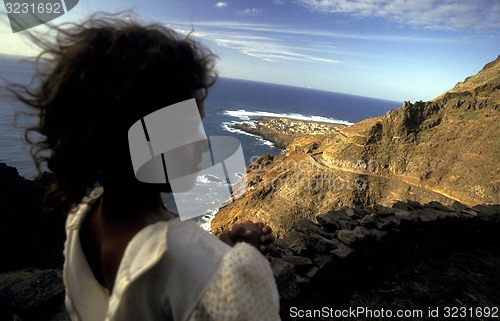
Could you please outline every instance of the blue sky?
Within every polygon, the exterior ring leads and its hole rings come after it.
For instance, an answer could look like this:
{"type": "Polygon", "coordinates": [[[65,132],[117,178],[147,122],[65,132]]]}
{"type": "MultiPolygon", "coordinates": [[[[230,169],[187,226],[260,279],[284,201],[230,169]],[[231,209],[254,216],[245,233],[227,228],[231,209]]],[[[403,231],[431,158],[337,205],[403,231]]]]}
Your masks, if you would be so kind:
{"type": "MultiPolygon", "coordinates": [[[[217,68],[221,76],[277,83],[400,101],[430,100],[476,72],[500,54],[500,0],[283,0],[229,0],[221,1],[199,0],[135,0],[113,1],[81,0],[76,7],[54,22],[80,21],[91,13],[99,11],[115,12],[132,8],[143,21],[165,23],[180,32],[190,32],[219,56],[217,68]]],[[[20,32],[13,35],[3,17],[0,28],[0,52],[14,54],[33,54],[20,32]]],[[[4,8],[0,5],[2,17],[6,16],[4,8]]]]}

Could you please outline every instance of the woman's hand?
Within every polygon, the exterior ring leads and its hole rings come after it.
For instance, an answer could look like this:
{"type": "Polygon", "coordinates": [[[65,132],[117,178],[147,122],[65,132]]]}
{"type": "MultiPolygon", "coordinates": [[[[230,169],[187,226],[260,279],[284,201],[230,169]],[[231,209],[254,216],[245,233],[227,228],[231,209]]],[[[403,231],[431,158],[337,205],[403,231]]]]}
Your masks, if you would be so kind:
{"type": "Polygon", "coordinates": [[[228,245],[233,246],[239,242],[246,242],[257,248],[261,253],[267,257],[269,253],[273,251],[274,247],[273,245],[275,238],[270,227],[261,222],[255,223],[249,220],[243,223],[237,223],[233,225],[231,229],[225,227],[219,238],[228,245]]]}

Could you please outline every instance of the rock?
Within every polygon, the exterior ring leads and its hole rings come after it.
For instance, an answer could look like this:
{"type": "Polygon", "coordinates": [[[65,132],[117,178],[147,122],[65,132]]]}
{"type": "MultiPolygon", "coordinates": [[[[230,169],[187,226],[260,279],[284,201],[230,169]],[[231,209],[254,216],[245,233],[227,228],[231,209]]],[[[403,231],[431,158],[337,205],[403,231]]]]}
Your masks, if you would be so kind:
{"type": "Polygon", "coordinates": [[[290,249],[294,252],[299,255],[302,255],[306,253],[307,251],[307,243],[305,239],[297,239],[290,244],[290,249]]]}
{"type": "MultiPolygon", "coordinates": [[[[338,246],[337,249],[331,251],[331,253],[335,255],[338,258],[342,260],[343,260],[350,256],[354,251],[352,248],[344,244],[344,246],[338,246]]],[[[349,232],[351,232],[350,230],[349,232]]]]}
{"type": "MultiPolygon", "coordinates": [[[[9,304],[14,314],[19,316],[23,320],[44,320],[56,310],[64,309],[64,288],[61,270],[57,269],[39,270],[26,269],[18,271],[0,274],[0,297],[8,298],[9,304]]],[[[70,319],[66,312],[66,320],[70,319]]]]}
{"type": "Polygon", "coordinates": [[[310,281],[310,279],[306,277],[303,277],[297,274],[295,275],[296,279],[296,282],[298,286],[303,286],[309,283],[310,281]]]}
{"type": "MultiPolygon", "coordinates": [[[[358,207],[354,207],[353,210],[356,214],[358,219],[363,217],[369,214],[369,213],[366,209],[358,207]]],[[[355,217],[350,217],[353,218],[355,217]]]]}
{"type": "Polygon", "coordinates": [[[287,242],[281,239],[276,239],[274,243],[274,250],[271,254],[271,256],[276,257],[280,257],[283,255],[290,255],[293,253],[292,252],[289,247],[290,244],[287,242]]]}
{"type": "Polygon", "coordinates": [[[396,226],[400,226],[401,219],[400,217],[392,216],[389,216],[385,217],[380,217],[378,221],[376,223],[376,228],[383,231],[388,230],[396,226]]]}
{"type": "Polygon", "coordinates": [[[296,266],[304,266],[311,265],[313,264],[312,260],[306,257],[290,255],[285,255],[281,257],[281,259],[291,264],[295,267],[296,266]]]}
{"type": "Polygon", "coordinates": [[[337,248],[337,244],[333,241],[325,238],[319,235],[310,235],[306,240],[308,250],[317,253],[325,253],[337,248]]]}
{"type": "Polygon", "coordinates": [[[399,224],[405,226],[409,224],[413,224],[413,223],[418,221],[419,220],[418,215],[412,215],[409,211],[397,210],[394,216],[395,219],[399,220],[399,224]]]}
{"type": "Polygon", "coordinates": [[[431,222],[439,218],[439,214],[435,211],[431,211],[427,210],[425,211],[419,212],[419,216],[421,221],[424,222],[431,222]]]}
{"type": "Polygon", "coordinates": [[[451,205],[450,207],[455,210],[460,212],[461,211],[469,207],[457,201],[454,201],[451,205]]]}
{"type": "Polygon", "coordinates": [[[357,219],[359,217],[357,213],[351,208],[344,208],[345,213],[349,216],[349,218],[353,219],[357,219]]]}
{"type": "Polygon", "coordinates": [[[396,209],[394,208],[389,208],[376,204],[375,206],[374,204],[375,214],[376,216],[380,217],[384,217],[394,215],[394,214],[396,211],[396,209]]]}
{"type": "Polygon", "coordinates": [[[293,243],[295,240],[300,239],[304,239],[307,235],[302,232],[294,230],[293,230],[286,234],[282,241],[284,243],[278,243],[283,245],[293,243]]]}
{"type": "Polygon", "coordinates": [[[495,221],[500,214],[500,212],[496,207],[492,206],[481,205],[477,205],[472,208],[472,209],[478,212],[478,216],[481,220],[490,221],[495,221]]]}
{"type": "Polygon", "coordinates": [[[338,220],[331,215],[327,214],[321,214],[317,216],[316,215],[316,219],[321,226],[326,230],[329,232],[334,232],[339,229],[340,229],[340,225],[338,220]]]}
{"type": "Polygon", "coordinates": [[[362,236],[366,236],[371,234],[368,229],[362,226],[356,226],[353,231],[353,232],[362,236]]]}
{"type": "Polygon", "coordinates": [[[350,230],[341,230],[337,231],[337,238],[345,244],[348,245],[350,245],[357,242],[360,237],[359,235],[350,230]]]}
{"type": "Polygon", "coordinates": [[[399,210],[394,213],[396,217],[399,217],[403,219],[410,219],[410,212],[409,212],[405,210],[399,210]]]}
{"type": "Polygon", "coordinates": [[[313,279],[317,272],[320,271],[320,268],[315,266],[312,266],[305,274],[306,277],[310,279],[313,279]]]}
{"type": "Polygon", "coordinates": [[[273,272],[281,299],[290,299],[296,297],[298,293],[298,289],[295,275],[293,271],[293,266],[289,263],[283,260],[276,258],[271,258],[270,264],[273,272]]]}
{"type": "Polygon", "coordinates": [[[323,269],[334,260],[334,255],[330,253],[328,254],[315,254],[311,256],[311,258],[316,266],[320,269],[323,269]]]}
{"type": "Polygon", "coordinates": [[[396,209],[391,209],[387,208],[387,209],[378,210],[375,215],[377,215],[379,217],[385,217],[394,215],[396,211],[396,209]]]}
{"type": "Polygon", "coordinates": [[[466,214],[473,217],[477,216],[478,214],[477,212],[470,208],[466,208],[461,211],[461,213],[466,214]]]}
{"type": "Polygon", "coordinates": [[[375,204],[374,203],[373,208],[376,211],[374,212],[380,211],[388,208],[380,204],[375,204]]]}
{"type": "Polygon", "coordinates": [[[439,219],[445,219],[451,215],[452,215],[453,211],[445,211],[437,210],[433,208],[428,208],[424,211],[429,214],[434,215],[439,219]]]}
{"type": "Polygon", "coordinates": [[[345,221],[347,220],[343,220],[339,221],[341,229],[345,229],[352,230],[355,226],[359,225],[359,224],[357,220],[353,220],[345,221]]]}
{"type": "Polygon", "coordinates": [[[498,217],[499,215],[495,213],[487,212],[481,212],[477,215],[481,220],[488,221],[495,221],[498,217]]]}
{"type": "Polygon", "coordinates": [[[417,201],[407,200],[407,204],[413,209],[421,209],[424,207],[417,201]]]}
{"type": "Polygon", "coordinates": [[[413,212],[410,212],[410,218],[415,221],[419,222],[421,221],[420,216],[420,214],[415,211],[411,211],[413,212]]]}
{"type": "Polygon", "coordinates": [[[306,235],[317,234],[327,238],[331,238],[332,234],[329,233],[322,229],[321,226],[316,224],[309,220],[303,219],[293,224],[292,228],[297,231],[299,231],[305,233],[306,235]]]}
{"type": "Polygon", "coordinates": [[[428,207],[436,209],[442,211],[449,212],[453,212],[454,210],[436,201],[432,201],[427,204],[423,206],[426,207],[428,207]]]}
{"type": "Polygon", "coordinates": [[[398,200],[398,201],[395,202],[392,206],[393,208],[398,209],[405,211],[407,211],[409,209],[409,205],[408,204],[398,200]]]}
{"type": "Polygon", "coordinates": [[[372,228],[376,227],[379,221],[375,215],[373,213],[372,215],[368,215],[361,219],[360,224],[365,227],[368,228],[372,228]]]}
{"type": "Polygon", "coordinates": [[[348,216],[344,210],[334,210],[336,211],[331,211],[326,214],[330,214],[333,217],[339,220],[347,220],[347,221],[351,220],[351,218],[349,215],[348,216]]]}
{"type": "Polygon", "coordinates": [[[387,235],[388,232],[386,231],[381,231],[377,229],[369,229],[370,233],[374,236],[377,242],[383,239],[384,236],[387,235]]]}

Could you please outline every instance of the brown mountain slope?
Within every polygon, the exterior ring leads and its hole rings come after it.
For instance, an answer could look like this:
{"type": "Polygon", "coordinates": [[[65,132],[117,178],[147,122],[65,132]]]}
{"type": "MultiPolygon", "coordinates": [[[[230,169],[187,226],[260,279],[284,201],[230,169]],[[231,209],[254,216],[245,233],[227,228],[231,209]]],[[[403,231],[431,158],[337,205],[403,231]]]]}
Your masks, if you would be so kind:
{"type": "Polygon", "coordinates": [[[212,230],[216,232],[226,225],[239,220],[250,219],[265,221],[281,235],[286,234],[292,224],[302,218],[312,218],[316,215],[343,206],[364,206],[376,204],[390,205],[395,201],[408,199],[424,202],[436,200],[446,204],[458,201],[468,205],[483,203],[500,203],[500,132],[499,121],[500,57],[484,67],[481,71],[430,102],[405,102],[401,108],[389,111],[385,116],[365,120],[350,126],[332,131],[324,135],[305,135],[297,137],[287,147],[287,155],[262,158],[248,168],[249,189],[239,200],[221,209],[212,222],[212,230]]]}
{"type": "Polygon", "coordinates": [[[460,105],[467,102],[467,100],[474,101],[476,102],[475,108],[488,107],[498,110],[500,103],[500,91],[498,90],[500,87],[500,55],[497,59],[485,65],[481,71],[475,75],[467,78],[462,82],[457,83],[455,87],[432,100],[433,101],[440,101],[446,104],[447,106],[460,105]]]}

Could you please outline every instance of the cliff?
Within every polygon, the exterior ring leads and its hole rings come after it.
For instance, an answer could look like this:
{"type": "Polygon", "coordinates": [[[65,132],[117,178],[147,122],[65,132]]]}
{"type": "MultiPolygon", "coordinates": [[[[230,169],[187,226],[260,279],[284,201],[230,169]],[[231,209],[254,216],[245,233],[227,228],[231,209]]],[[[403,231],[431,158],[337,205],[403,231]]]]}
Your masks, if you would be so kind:
{"type": "Polygon", "coordinates": [[[44,182],[50,178],[47,174],[38,181],[27,180],[19,175],[17,169],[0,162],[0,256],[0,320],[21,320],[25,321],[36,320],[67,321],[69,317],[64,306],[64,286],[62,280],[61,271],[64,258],[62,253],[65,236],[64,226],[66,217],[61,213],[43,211],[43,198],[47,188],[44,182]]]}
{"type": "MultiPolygon", "coordinates": [[[[499,160],[500,142],[499,112],[500,58],[486,65],[484,69],[434,100],[427,102],[405,102],[401,108],[389,111],[385,116],[368,119],[347,127],[337,128],[315,135],[297,134],[287,146],[285,155],[272,157],[263,156],[247,168],[247,191],[241,198],[221,209],[212,222],[212,231],[218,233],[223,227],[240,220],[252,219],[267,222],[283,238],[294,223],[304,218],[314,220],[318,213],[345,206],[367,206],[378,204],[389,206],[399,200],[412,200],[424,203],[438,201],[448,205],[456,201],[469,205],[500,203],[500,170],[497,165],[499,160]]],[[[269,138],[270,125],[264,121],[262,125],[258,123],[252,130],[257,134],[261,128],[269,138]]],[[[275,133],[280,131],[275,125],[275,133]]]]}
{"type": "Polygon", "coordinates": [[[16,168],[0,163],[0,211],[2,223],[0,225],[0,253],[2,257],[0,264],[0,272],[25,268],[53,268],[62,266],[63,260],[62,250],[65,237],[64,226],[66,217],[61,213],[45,212],[42,206],[43,200],[47,187],[41,182],[28,180],[20,176],[16,168]]]}
{"type": "Polygon", "coordinates": [[[500,93],[498,90],[500,87],[500,81],[499,77],[500,73],[500,55],[497,59],[485,65],[483,69],[475,75],[468,77],[462,82],[457,83],[454,88],[453,88],[432,100],[440,103],[441,102],[450,108],[459,108],[463,106],[467,109],[475,109],[490,108],[498,110],[500,106],[500,93]]]}

